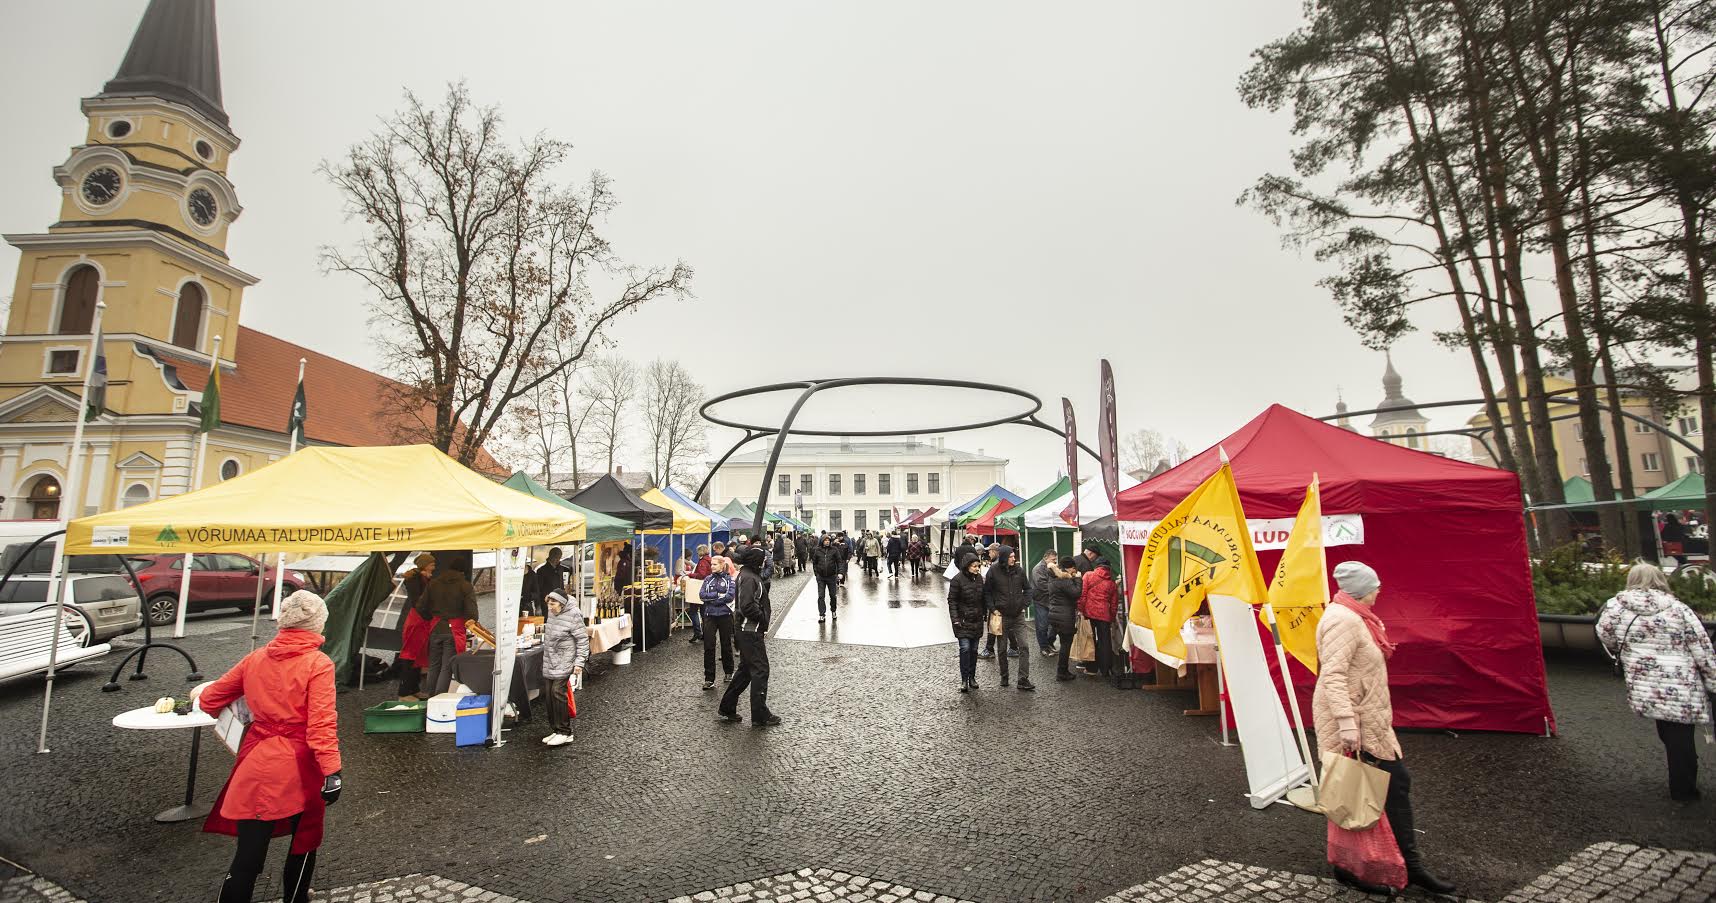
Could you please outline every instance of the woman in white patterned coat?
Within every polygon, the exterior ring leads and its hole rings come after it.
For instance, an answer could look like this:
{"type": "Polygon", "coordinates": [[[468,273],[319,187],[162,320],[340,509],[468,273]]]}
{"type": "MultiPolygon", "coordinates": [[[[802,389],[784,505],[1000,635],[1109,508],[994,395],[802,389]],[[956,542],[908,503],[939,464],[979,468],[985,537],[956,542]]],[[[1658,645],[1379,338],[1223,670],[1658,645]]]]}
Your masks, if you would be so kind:
{"type": "Polygon", "coordinates": [[[1709,635],[1691,609],[1672,595],[1664,573],[1655,565],[1639,561],[1628,572],[1627,587],[1604,605],[1597,626],[1599,638],[1623,666],[1630,707],[1639,715],[1656,721],[1657,733],[1666,750],[1671,800],[1684,801],[1701,799],[1697,784],[1697,756],[1694,744],[1695,726],[1712,723],[1710,693],[1716,693],[1716,656],[1709,635]]]}

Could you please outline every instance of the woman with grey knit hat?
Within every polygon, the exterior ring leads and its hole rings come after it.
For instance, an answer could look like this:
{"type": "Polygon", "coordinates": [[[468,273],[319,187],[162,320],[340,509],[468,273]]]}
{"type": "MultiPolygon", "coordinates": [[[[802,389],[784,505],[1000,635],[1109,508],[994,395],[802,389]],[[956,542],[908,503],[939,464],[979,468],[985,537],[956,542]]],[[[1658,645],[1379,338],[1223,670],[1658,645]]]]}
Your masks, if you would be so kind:
{"type": "MultiPolygon", "coordinates": [[[[1358,561],[1345,561],[1334,567],[1334,578],[1340,590],[1325,609],[1316,633],[1319,673],[1313,697],[1313,717],[1320,752],[1350,754],[1390,774],[1384,810],[1406,866],[1408,882],[1432,893],[1453,894],[1456,886],[1429,873],[1422,864],[1414,829],[1410,774],[1402,762],[1402,751],[1392,728],[1393,718],[1386,663],[1395,650],[1382,621],[1373,610],[1380,595],[1381,582],[1376,570],[1358,561]]],[[[1337,867],[1334,874],[1338,881],[1368,893],[1392,894],[1391,888],[1366,882],[1337,867]]]]}

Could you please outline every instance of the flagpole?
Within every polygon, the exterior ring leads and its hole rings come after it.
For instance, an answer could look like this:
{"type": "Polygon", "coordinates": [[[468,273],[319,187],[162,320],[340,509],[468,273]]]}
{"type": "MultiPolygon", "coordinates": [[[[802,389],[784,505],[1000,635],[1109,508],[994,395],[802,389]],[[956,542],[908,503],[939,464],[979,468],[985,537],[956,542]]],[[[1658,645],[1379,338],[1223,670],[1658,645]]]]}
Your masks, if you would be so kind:
{"type": "MultiPolygon", "coordinates": [[[[192,553],[188,552],[182,557],[180,588],[175,617],[174,638],[185,637],[185,623],[193,561],[192,553]]],[[[208,438],[211,430],[200,432],[190,483],[190,491],[200,490],[205,463],[208,438]]],[[[209,381],[205,383],[205,398],[209,387],[218,377],[219,355],[222,336],[216,334],[213,338],[209,381]]]]}
{"type": "Polygon", "coordinates": [[[92,381],[97,360],[101,355],[101,326],[106,304],[98,301],[93,314],[89,354],[85,357],[82,390],[75,414],[74,433],[68,459],[65,484],[62,488],[60,511],[61,534],[55,539],[46,599],[56,600],[55,617],[45,681],[44,698],[38,740],[38,754],[50,753],[46,741],[58,658],[57,654],[65,615],[67,582],[62,577],[62,566],[65,560],[65,530],[81,502],[81,450],[92,381]]]}
{"type": "MultiPolygon", "coordinates": [[[[283,587],[284,551],[280,551],[277,555],[274,589],[271,607],[271,615],[276,621],[280,617],[281,593],[283,587]]],[[[289,430],[289,456],[296,452],[298,436],[302,429],[301,424],[298,429],[289,430]]],[[[297,386],[301,389],[303,385],[307,359],[300,357],[297,386]]],[[[295,393],[293,405],[297,405],[295,393]]]]}
{"type": "Polygon", "coordinates": [[[1289,669],[1289,661],[1282,642],[1275,611],[1272,603],[1265,603],[1263,607],[1273,638],[1287,703],[1290,710],[1300,751],[1304,757],[1310,774],[1311,783],[1314,788],[1320,787],[1317,764],[1312,758],[1305,727],[1289,669]]]}

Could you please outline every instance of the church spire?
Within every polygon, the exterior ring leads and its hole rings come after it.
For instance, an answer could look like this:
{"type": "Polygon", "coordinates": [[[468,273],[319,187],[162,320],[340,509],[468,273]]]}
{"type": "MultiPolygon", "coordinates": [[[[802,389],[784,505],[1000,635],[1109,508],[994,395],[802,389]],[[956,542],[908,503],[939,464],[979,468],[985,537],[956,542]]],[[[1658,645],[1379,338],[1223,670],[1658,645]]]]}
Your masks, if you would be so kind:
{"type": "Polygon", "coordinates": [[[214,0],[150,0],[116,76],[105,84],[99,98],[148,96],[188,106],[224,129],[230,124],[222,102],[214,0]]]}
{"type": "Polygon", "coordinates": [[[1385,399],[1383,403],[1407,401],[1403,395],[1403,380],[1393,365],[1390,351],[1385,351],[1386,368],[1382,380],[1385,391],[1385,399]]]}

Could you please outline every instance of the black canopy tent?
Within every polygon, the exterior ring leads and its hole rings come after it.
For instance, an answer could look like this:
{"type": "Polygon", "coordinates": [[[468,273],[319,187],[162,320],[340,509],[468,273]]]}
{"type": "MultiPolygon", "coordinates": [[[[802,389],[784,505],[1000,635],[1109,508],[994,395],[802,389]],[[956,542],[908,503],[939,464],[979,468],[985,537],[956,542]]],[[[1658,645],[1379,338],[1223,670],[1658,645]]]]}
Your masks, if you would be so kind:
{"type": "MultiPolygon", "coordinates": [[[[638,647],[643,650],[666,639],[672,621],[669,601],[666,597],[654,603],[648,602],[641,590],[643,583],[642,545],[637,537],[640,532],[671,531],[674,526],[674,515],[671,510],[644,500],[627,489],[612,474],[605,474],[588,486],[567,498],[573,504],[623,520],[633,526],[632,557],[633,566],[632,585],[641,589],[632,600],[622,600],[633,615],[634,635],[639,638],[638,647]]],[[[663,562],[664,567],[673,568],[673,562],[663,562]]]]}

